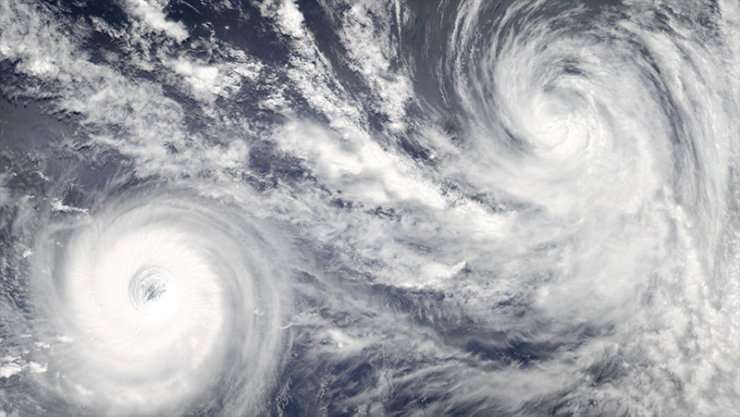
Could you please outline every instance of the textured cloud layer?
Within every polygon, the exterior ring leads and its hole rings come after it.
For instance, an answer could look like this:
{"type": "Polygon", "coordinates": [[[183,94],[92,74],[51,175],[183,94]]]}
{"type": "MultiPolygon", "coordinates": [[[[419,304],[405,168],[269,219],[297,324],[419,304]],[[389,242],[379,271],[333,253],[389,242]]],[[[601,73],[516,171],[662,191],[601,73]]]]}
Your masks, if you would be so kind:
{"type": "Polygon", "coordinates": [[[289,1],[189,3],[136,0],[101,6],[79,2],[64,6],[0,0],[0,90],[3,94],[0,161],[1,288],[0,373],[2,413],[38,413],[60,409],[73,414],[210,412],[273,415],[616,414],[725,415],[740,407],[737,222],[737,162],[740,131],[739,8],[734,2],[491,2],[359,1],[289,1]]]}

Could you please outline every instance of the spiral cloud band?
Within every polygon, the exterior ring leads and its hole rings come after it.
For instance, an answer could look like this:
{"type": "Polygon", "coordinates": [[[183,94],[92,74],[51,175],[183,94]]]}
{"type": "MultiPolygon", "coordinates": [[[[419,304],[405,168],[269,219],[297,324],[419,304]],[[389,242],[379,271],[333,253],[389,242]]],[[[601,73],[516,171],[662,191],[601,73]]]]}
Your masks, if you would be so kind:
{"type": "Polygon", "coordinates": [[[249,0],[216,2],[145,0],[51,2],[0,0],[0,415],[138,415],[413,416],[736,415],[740,407],[740,70],[740,6],[736,0],[459,0],[249,0]]]}
{"type": "MultiPolygon", "coordinates": [[[[37,250],[41,259],[56,259],[52,269],[39,265],[36,294],[57,331],[67,340],[52,357],[48,366],[64,375],[61,385],[67,394],[96,409],[124,410],[132,414],[182,412],[181,406],[214,386],[217,382],[234,384],[225,377],[230,366],[250,375],[239,387],[256,400],[279,364],[284,336],[281,323],[284,308],[281,284],[286,271],[272,270],[262,259],[277,254],[248,223],[241,224],[223,209],[210,207],[197,198],[158,197],[141,200],[134,198],[119,201],[95,214],[70,231],[59,230],[37,250]]],[[[249,410],[250,403],[240,400],[238,411],[249,410]]]]}

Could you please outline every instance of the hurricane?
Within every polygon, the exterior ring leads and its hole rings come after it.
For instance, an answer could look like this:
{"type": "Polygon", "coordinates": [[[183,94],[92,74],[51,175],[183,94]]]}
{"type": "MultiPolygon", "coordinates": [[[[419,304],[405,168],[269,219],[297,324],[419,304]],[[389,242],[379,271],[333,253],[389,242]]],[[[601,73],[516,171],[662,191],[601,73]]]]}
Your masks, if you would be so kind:
{"type": "Polygon", "coordinates": [[[100,415],[431,416],[737,415],[740,403],[740,175],[740,4],[731,0],[449,1],[347,0],[133,0],[52,2],[0,0],[0,415],[100,415]]]}
{"type": "MultiPolygon", "coordinates": [[[[50,351],[50,366],[58,367],[63,377],[52,382],[66,391],[65,395],[102,410],[106,407],[116,413],[184,412],[178,406],[187,398],[200,394],[212,380],[250,393],[243,401],[247,404],[259,398],[265,379],[269,379],[280,362],[282,300],[284,269],[259,259],[266,250],[271,257],[278,253],[244,218],[240,225],[239,214],[220,213],[194,198],[175,200],[157,195],[142,202],[130,195],[123,201],[108,202],[113,208],[73,225],[73,231],[66,229],[69,225],[46,226],[52,233],[37,250],[40,258],[54,263],[42,262],[34,273],[36,302],[45,307],[44,317],[51,322],[59,342],[50,351]],[[251,377],[246,380],[232,376],[224,364],[235,366],[251,377]],[[218,221],[223,217],[230,219],[228,225],[218,221]]],[[[232,392],[226,397],[243,396],[243,392],[232,392]]]]}

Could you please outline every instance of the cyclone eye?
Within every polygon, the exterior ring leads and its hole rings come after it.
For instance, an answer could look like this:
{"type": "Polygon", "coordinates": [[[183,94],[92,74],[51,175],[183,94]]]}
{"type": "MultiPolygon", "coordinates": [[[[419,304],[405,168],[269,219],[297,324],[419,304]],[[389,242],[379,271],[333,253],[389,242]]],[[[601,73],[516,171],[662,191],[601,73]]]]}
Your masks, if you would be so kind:
{"type": "Polygon", "coordinates": [[[141,269],[132,277],[129,286],[129,292],[132,303],[134,307],[140,310],[144,308],[151,303],[157,302],[164,298],[172,281],[170,273],[162,268],[148,266],[141,269]]]}

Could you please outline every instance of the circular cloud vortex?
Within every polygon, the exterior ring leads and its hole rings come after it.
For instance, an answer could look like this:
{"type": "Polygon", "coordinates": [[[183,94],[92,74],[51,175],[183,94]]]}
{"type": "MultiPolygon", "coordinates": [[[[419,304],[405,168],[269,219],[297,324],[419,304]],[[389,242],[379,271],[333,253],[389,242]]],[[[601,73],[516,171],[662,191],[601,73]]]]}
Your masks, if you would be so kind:
{"type": "Polygon", "coordinates": [[[48,226],[50,231],[38,247],[34,297],[48,319],[48,327],[40,330],[55,332],[60,343],[52,347],[49,377],[49,386],[96,411],[143,413],[179,413],[198,405],[210,390],[227,390],[217,395],[224,400],[221,411],[243,412],[254,411],[279,366],[286,336],[281,328],[284,315],[286,271],[269,262],[280,251],[271,245],[255,222],[236,212],[200,201],[180,198],[158,198],[144,202],[135,200],[108,206],[71,228],[48,226]]]}

